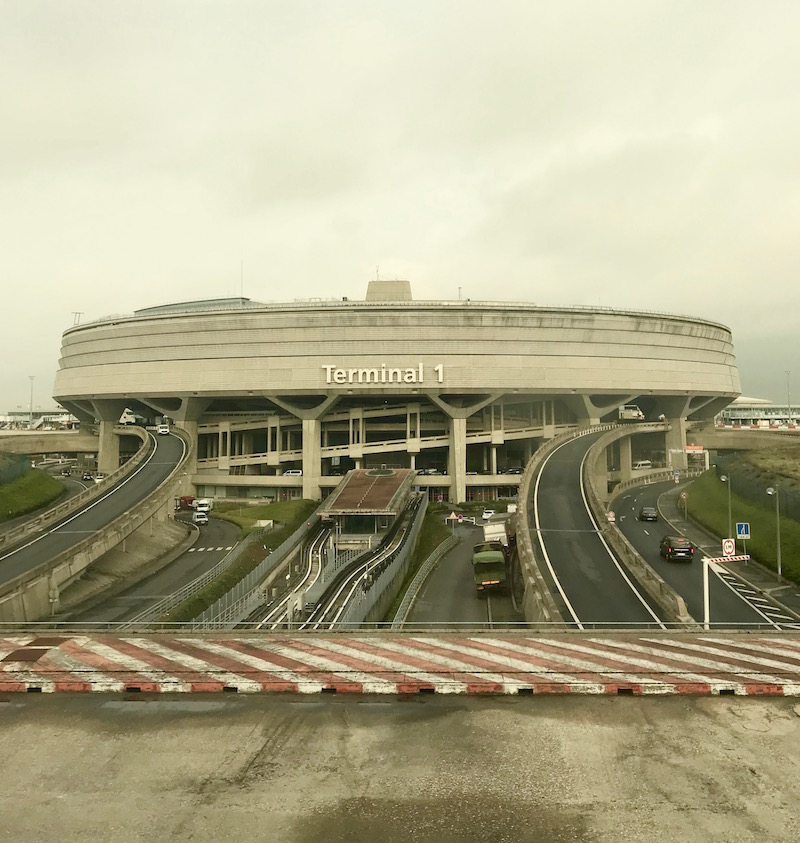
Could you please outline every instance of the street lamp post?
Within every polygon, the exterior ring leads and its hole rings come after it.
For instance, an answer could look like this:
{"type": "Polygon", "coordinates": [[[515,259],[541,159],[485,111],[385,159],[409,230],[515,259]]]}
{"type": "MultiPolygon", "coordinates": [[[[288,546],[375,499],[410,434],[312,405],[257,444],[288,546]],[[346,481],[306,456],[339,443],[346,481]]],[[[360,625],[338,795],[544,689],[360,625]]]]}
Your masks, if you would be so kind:
{"type": "Polygon", "coordinates": [[[779,492],[777,485],[774,487],[769,487],[766,491],[768,495],[774,496],[776,507],[776,532],[777,554],[777,574],[780,579],[782,571],[781,554],[780,523],[779,492]]]}
{"type": "Polygon", "coordinates": [[[29,430],[32,430],[33,426],[33,392],[34,382],[35,376],[28,376],[30,381],[30,392],[29,415],[29,430]]]}
{"type": "Polygon", "coordinates": [[[788,424],[791,425],[792,423],[791,398],[790,400],[790,370],[786,370],[787,382],[787,406],[788,424]]]}
{"type": "Polygon", "coordinates": [[[728,532],[727,537],[729,538],[733,537],[732,524],[731,494],[731,477],[726,475],[721,475],[720,480],[727,484],[728,500],[728,532]]]}

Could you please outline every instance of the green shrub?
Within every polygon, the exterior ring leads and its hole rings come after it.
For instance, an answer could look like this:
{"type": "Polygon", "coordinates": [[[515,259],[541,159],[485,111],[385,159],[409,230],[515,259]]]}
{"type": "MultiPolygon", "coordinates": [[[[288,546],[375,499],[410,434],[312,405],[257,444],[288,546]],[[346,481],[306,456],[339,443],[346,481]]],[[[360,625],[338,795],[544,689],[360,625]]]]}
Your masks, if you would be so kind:
{"type": "Polygon", "coordinates": [[[445,509],[449,512],[448,505],[436,503],[429,505],[419,533],[416,546],[404,581],[395,599],[384,617],[384,623],[391,623],[409,586],[420,567],[439,545],[451,536],[451,529],[445,524],[444,519],[445,509]]]}
{"type": "Polygon", "coordinates": [[[303,499],[252,506],[229,503],[216,503],[211,517],[220,518],[241,525],[243,538],[250,534],[257,520],[272,520],[280,525],[266,534],[263,541],[251,542],[232,565],[215,580],[171,610],[160,622],[184,623],[198,616],[241,581],[276,548],[292,535],[317,508],[318,502],[303,499]]]}
{"type": "Polygon", "coordinates": [[[46,472],[36,469],[32,469],[16,479],[0,487],[0,523],[25,515],[36,512],[58,500],[65,492],[63,484],[46,472]]]}
{"type": "MultiPolygon", "coordinates": [[[[777,569],[777,529],[774,499],[765,494],[763,505],[741,498],[734,493],[731,497],[731,513],[734,529],[737,522],[749,522],[751,538],[747,543],[747,552],[758,562],[773,569],[777,569]]],[[[728,487],[718,479],[714,471],[710,469],[689,486],[687,492],[688,515],[718,536],[726,536],[728,529],[728,487]]],[[[788,579],[800,583],[800,523],[787,517],[780,518],[782,574],[788,579]]],[[[737,541],[737,552],[742,552],[742,543],[737,541]]]]}

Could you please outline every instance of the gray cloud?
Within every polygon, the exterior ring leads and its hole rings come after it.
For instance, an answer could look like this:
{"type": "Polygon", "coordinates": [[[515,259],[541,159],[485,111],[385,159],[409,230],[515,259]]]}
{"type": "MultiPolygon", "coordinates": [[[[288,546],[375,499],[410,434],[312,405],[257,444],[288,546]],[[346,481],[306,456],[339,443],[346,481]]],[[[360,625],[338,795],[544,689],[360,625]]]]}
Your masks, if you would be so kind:
{"type": "Polygon", "coordinates": [[[800,8],[787,0],[757,7],[747,2],[468,2],[206,3],[52,2],[0,3],[0,112],[5,116],[0,141],[0,280],[16,302],[2,313],[0,407],[28,406],[30,375],[35,375],[36,402],[47,406],[62,332],[80,310],[82,321],[170,301],[240,293],[262,300],[362,294],[377,264],[383,277],[409,277],[417,298],[480,298],[626,307],[687,313],[722,322],[732,327],[745,393],[784,400],[786,369],[800,371],[793,335],[798,296],[795,278],[800,66],[795,44],[800,8]]]}

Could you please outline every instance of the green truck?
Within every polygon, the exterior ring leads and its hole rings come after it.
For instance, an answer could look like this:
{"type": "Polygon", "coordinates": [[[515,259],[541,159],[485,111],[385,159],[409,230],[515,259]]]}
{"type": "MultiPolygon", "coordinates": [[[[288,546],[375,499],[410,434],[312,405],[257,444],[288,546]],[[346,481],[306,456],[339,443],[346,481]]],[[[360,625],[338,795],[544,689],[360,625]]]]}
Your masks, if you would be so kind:
{"type": "Polygon", "coordinates": [[[482,595],[491,590],[503,590],[506,586],[506,562],[504,553],[500,549],[488,548],[484,545],[477,545],[473,554],[472,561],[475,587],[478,595],[482,595]]]}

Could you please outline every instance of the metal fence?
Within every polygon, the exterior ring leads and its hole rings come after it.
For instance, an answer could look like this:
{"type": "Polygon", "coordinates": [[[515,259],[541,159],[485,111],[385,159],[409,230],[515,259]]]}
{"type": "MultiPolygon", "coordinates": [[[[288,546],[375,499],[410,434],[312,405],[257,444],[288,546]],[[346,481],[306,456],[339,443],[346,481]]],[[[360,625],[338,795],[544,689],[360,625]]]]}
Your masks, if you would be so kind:
{"type": "Polygon", "coordinates": [[[731,492],[741,498],[765,507],[775,509],[774,498],[767,496],[766,489],[772,487],[778,490],[778,504],[781,516],[800,521],[800,483],[790,478],[770,476],[751,464],[745,463],[735,456],[718,453],[716,459],[716,474],[718,478],[723,475],[729,478],[731,492]]]}
{"type": "Polygon", "coordinates": [[[400,577],[404,576],[427,510],[428,502],[427,497],[423,497],[412,525],[399,549],[395,550],[390,562],[368,586],[357,591],[340,618],[340,623],[351,628],[364,623],[386,590],[400,577]]]}
{"type": "Polygon", "coordinates": [[[194,618],[191,623],[208,629],[226,626],[242,621],[263,601],[262,591],[260,585],[264,579],[286,560],[289,555],[311,530],[315,529],[321,517],[315,512],[311,517],[235,586],[201,614],[194,618]]]}
{"type": "Polygon", "coordinates": [[[122,624],[123,629],[138,627],[142,625],[154,622],[163,617],[172,609],[197,593],[224,573],[244,552],[251,543],[262,540],[265,534],[269,531],[267,527],[250,533],[244,541],[238,544],[215,566],[175,592],[167,596],[132,619],[122,624]]]}
{"type": "Polygon", "coordinates": [[[20,455],[6,454],[0,465],[0,485],[9,483],[26,473],[31,467],[31,463],[30,458],[26,455],[20,455]]]}
{"type": "Polygon", "coordinates": [[[453,534],[440,544],[422,564],[415,575],[400,604],[391,625],[391,629],[399,629],[403,626],[422,585],[434,568],[445,554],[459,543],[459,539],[453,534]]]}

